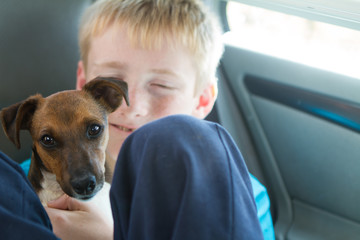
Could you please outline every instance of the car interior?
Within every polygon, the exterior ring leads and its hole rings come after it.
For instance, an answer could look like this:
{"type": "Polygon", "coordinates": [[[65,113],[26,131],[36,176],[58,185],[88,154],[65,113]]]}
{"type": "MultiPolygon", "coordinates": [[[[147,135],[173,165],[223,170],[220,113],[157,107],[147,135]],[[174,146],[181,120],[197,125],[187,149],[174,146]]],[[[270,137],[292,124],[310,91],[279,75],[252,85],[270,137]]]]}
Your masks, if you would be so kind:
{"type": "MultiPolygon", "coordinates": [[[[249,170],[267,189],[271,202],[271,207],[276,239],[357,239],[360,235],[360,210],[358,203],[360,192],[356,184],[360,181],[360,75],[358,68],[350,69],[349,65],[359,63],[360,55],[341,54],[333,48],[325,46],[321,41],[312,47],[307,41],[304,48],[294,37],[296,25],[290,25],[299,20],[282,20],[274,25],[281,26],[288,24],[289,28],[284,36],[291,36],[286,44],[251,30],[238,34],[232,32],[231,28],[239,23],[254,23],[262,11],[267,10],[305,19],[307,27],[313,30],[317,26],[310,20],[341,28],[334,36],[344,36],[351,30],[354,37],[335,45],[353,46],[350,52],[359,53],[360,45],[360,2],[350,0],[338,1],[306,0],[238,0],[234,1],[216,0],[203,0],[218,16],[224,28],[225,51],[218,69],[219,93],[216,105],[207,119],[218,122],[228,130],[241,150],[249,170]],[[298,50],[302,55],[302,60],[288,58],[292,50],[298,50]],[[250,17],[234,10],[249,8],[250,17]],[[235,12],[236,19],[230,25],[229,12],[235,12]],[[282,56],[278,48],[285,50],[282,56]],[[340,69],[339,65],[345,65],[344,70],[340,69]],[[247,41],[252,32],[253,38],[247,41]]],[[[77,39],[78,24],[82,12],[93,0],[67,0],[57,1],[35,0],[30,1],[6,0],[0,2],[0,71],[1,75],[0,96],[0,109],[23,100],[37,93],[47,96],[55,92],[75,88],[76,70],[79,54],[77,39]]],[[[17,149],[0,130],[0,150],[19,163],[31,156],[31,139],[27,132],[21,132],[21,149],[17,149]]],[[[260,21],[271,34],[270,19],[260,21]]],[[[304,32],[306,36],[312,36],[316,33],[304,32]]]]}

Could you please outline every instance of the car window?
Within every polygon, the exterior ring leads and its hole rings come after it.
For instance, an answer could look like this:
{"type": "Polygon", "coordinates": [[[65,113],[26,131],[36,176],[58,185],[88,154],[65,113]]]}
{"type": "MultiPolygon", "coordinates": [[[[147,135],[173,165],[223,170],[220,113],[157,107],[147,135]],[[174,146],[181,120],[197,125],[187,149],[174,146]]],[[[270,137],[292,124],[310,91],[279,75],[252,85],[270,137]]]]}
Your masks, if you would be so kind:
{"type": "Polygon", "coordinates": [[[357,64],[360,62],[360,31],[317,21],[310,20],[296,16],[247,5],[234,1],[229,1],[226,8],[227,19],[230,31],[224,35],[225,42],[229,44],[289,60],[360,79],[360,69],[357,64]]]}

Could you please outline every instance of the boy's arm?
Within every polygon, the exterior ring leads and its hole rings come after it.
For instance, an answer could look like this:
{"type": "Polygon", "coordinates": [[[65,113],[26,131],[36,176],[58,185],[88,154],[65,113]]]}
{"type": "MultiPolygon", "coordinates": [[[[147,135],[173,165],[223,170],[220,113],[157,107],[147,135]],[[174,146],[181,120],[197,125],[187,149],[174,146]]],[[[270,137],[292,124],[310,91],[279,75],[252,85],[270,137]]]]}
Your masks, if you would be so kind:
{"type": "Polygon", "coordinates": [[[251,174],[250,173],[250,178],[252,186],[253,187],[254,197],[257,209],[257,215],[259,219],[261,228],[264,236],[264,239],[269,240],[275,240],[275,235],[273,225],[270,208],[270,201],[266,188],[251,174]]]}
{"type": "Polygon", "coordinates": [[[49,219],[45,212],[41,203],[34,192],[29,182],[21,169],[17,163],[9,158],[0,151],[0,183],[2,184],[0,188],[0,213],[1,239],[56,239],[55,235],[53,234],[51,224],[49,219]]]}

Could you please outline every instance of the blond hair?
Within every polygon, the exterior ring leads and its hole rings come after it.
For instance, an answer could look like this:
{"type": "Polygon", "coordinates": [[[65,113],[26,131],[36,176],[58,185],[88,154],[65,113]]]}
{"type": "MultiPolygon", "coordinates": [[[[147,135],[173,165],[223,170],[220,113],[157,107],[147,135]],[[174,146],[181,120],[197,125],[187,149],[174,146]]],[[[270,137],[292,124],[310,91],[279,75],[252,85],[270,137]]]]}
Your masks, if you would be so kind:
{"type": "Polygon", "coordinates": [[[92,38],[93,37],[101,34],[113,24],[125,25],[128,30],[128,36],[131,42],[137,46],[149,49],[159,49],[164,43],[181,44],[189,50],[190,54],[193,54],[197,72],[197,83],[196,90],[200,91],[209,84],[216,82],[216,69],[223,51],[223,45],[221,39],[221,29],[216,18],[203,6],[202,2],[198,0],[98,0],[87,9],[84,14],[80,25],[79,38],[81,57],[85,67],[87,66],[87,60],[92,38]]]}

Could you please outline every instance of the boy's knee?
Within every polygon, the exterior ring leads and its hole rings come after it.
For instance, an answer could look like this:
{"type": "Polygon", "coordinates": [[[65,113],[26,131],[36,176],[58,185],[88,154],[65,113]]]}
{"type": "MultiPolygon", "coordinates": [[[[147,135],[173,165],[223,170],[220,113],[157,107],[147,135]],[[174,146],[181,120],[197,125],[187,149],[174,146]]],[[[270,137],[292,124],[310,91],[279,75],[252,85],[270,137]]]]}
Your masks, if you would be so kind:
{"type": "Polygon", "coordinates": [[[187,115],[172,115],[149,123],[139,129],[135,132],[133,137],[136,138],[141,137],[144,141],[144,137],[151,137],[151,141],[169,142],[188,141],[196,141],[208,136],[215,130],[214,123],[210,123],[200,119],[187,115]]]}
{"type": "Polygon", "coordinates": [[[170,163],[173,165],[184,165],[192,164],[196,161],[207,158],[204,154],[209,151],[206,149],[214,149],[220,144],[220,140],[218,136],[216,124],[185,115],[173,115],[149,123],[138,129],[127,138],[122,147],[119,158],[123,164],[128,163],[137,168],[138,166],[143,164],[152,166],[153,167],[170,163]]]}

